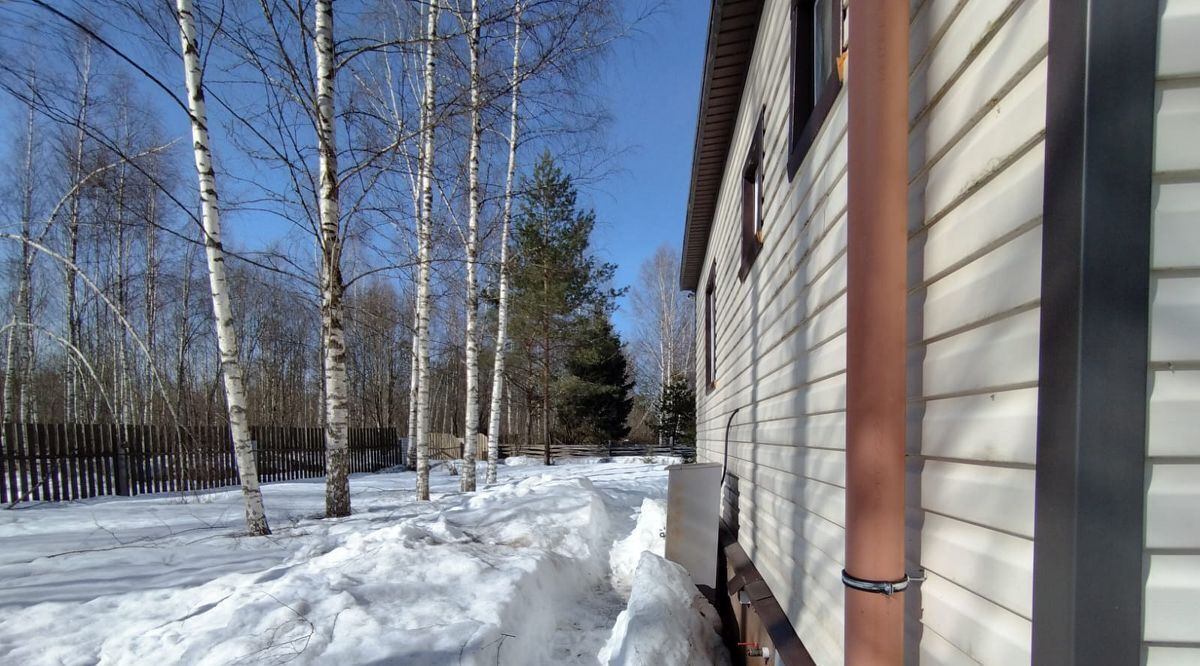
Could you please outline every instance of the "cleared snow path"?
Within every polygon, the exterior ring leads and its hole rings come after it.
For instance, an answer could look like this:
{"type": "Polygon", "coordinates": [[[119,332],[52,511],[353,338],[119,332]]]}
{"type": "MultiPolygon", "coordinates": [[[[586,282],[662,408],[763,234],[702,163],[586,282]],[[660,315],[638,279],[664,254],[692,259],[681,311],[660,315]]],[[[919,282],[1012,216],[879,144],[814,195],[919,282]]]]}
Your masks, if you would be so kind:
{"type": "Polygon", "coordinates": [[[71,503],[34,505],[0,513],[0,664],[240,663],[437,664],[593,664],[626,600],[610,583],[609,558],[613,543],[630,533],[643,499],[664,497],[666,476],[662,468],[634,459],[605,464],[509,465],[501,468],[501,483],[469,496],[457,493],[458,478],[438,467],[433,474],[434,502],[415,503],[412,472],[352,476],[353,517],[323,521],[323,484],[320,480],[273,484],[263,487],[273,537],[244,537],[237,491],[201,495],[95,499],[71,503]]]}

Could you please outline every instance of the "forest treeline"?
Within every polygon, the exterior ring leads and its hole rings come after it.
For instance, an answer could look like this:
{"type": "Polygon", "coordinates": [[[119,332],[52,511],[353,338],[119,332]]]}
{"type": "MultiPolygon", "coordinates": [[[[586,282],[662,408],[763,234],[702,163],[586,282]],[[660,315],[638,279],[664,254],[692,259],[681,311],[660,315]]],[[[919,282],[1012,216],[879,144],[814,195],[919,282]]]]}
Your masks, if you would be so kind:
{"type": "Polygon", "coordinates": [[[612,0],[413,0],[211,2],[207,0],[22,1],[0,5],[0,86],[9,123],[0,246],[4,253],[3,421],[182,425],[227,424],[231,427],[251,532],[268,532],[249,442],[249,425],[319,425],[326,430],[329,516],[350,513],[345,456],[349,426],[394,426],[409,435],[419,497],[428,498],[427,435],[441,431],[465,438],[462,490],[475,489],[477,456],[488,458],[485,477],[494,480],[497,451],[474,451],[475,432],[549,454],[551,441],[612,441],[628,436],[687,439],[692,381],[692,303],[676,290],[677,260],[665,247],[647,262],[628,296],[638,328],[622,341],[611,320],[624,289],[592,244],[596,215],[577,201],[580,188],[609,169],[604,107],[593,83],[609,49],[645,17],[612,0]]]}

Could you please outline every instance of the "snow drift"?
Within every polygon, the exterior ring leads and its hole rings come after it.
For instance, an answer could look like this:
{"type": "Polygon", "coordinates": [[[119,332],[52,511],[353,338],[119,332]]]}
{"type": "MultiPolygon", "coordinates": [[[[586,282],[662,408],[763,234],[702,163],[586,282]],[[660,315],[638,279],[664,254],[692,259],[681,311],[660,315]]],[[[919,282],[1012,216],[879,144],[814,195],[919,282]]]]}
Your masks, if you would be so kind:
{"type": "Polygon", "coordinates": [[[649,552],[643,552],[634,574],[632,590],[627,609],[620,614],[607,642],[599,654],[599,662],[606,666],[658,666],[666,664],[728,664],[728,658],[719,635],[719,620],[715,610],[694,586],[688,573],[682,566],[649,552]]]}
{"type": "Polygon", "coordinates": [[[665,553],[666,501],[659,499],[645,498],[642,502],[636,525],[628,536],[614,544],[610,556],[611,580],[616,589],[627,594],[630,590],[635,570],[643,553],[647,551],[661,556],[665,553]]]}
{"type": "Polygon", "coordinates": [[[458,479],[441,472],[432,475],[434,502],[413,502],[413,473],[357,475],[351,479],[355,514],[342,520],[320,520],[324,486],[318,482],[279,483],[263,487],[274,536],[261,538],[242,537],[240,493],[233,491],[183,497],[108,498],[0,512],[0,607],[0,664],[182,663],[189,664],[329,663],[478,664],[591,664],[624,601],[608,587],[610,549],[629,528],[623,520],[645,497],[665,494],[665,475],[659,465],[563,465],[505,468],[505,482],[468,496],[456,493],[458,479]]]}

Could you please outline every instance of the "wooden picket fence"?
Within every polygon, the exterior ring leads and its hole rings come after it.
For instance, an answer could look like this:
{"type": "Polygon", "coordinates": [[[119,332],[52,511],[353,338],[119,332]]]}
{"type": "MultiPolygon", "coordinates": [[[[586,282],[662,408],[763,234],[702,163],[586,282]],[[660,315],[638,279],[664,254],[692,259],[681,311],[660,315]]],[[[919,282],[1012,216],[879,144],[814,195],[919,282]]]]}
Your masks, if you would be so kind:
{"type": "MultiPolygon", "coordinates": [[[[577,457],[604,457],[627,456],[694,456],[694,445],[679,445],[673,449],[666,445],[640,443],[627,441],[604,444],[587,444],[554,441],[551,446],[551,456],[555,459],[577,457]]],[[[518,456],[542,457],[544,453],[543,444],[539,442],[525,443],[515,439],[511,442],[502,441],[500,448],[501,457],[518,456]]]]}
{"type": "MultiPolygon", "coordinates": [[[[0,480],[0,503],[7,504],[18,501],[61,501],[106,495],[136,495],[152,493],[196,491],[239,485],[230,432],[228,426],[206,426],[182,428],[104,424],[4,424],[0,480]]],[[[261,482],[269,482],[322,477],[325,473],[324,431],[315,427],[251,427],[261,482]]],[[[372,472],[404,463],[404,443],[395,428],[350,428],[349,468],[351,472],[372,472]]]]}
{"type": "MultiPolygon", "coordinates": [[[[448,433],[429,433],[429,455],[432,460],[453,460],[463,458],[464,438],[448,433]]],[[[485,460],[487,452],[487,436],[483,434],[478,434],[476,450],[478,459],[485,460]]]]}

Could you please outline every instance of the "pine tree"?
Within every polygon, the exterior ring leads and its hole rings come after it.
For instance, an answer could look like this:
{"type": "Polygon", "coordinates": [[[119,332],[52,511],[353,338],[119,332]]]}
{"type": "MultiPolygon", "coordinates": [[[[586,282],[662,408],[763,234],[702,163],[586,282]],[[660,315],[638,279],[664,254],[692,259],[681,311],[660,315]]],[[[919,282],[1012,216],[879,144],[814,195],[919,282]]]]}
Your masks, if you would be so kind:
{"type": "Polygon", "coordinates": [[[681,448],[690,449],[694,447],[696,422],[695,403],[695,394],[687,377],[682,374],[678,374],[662,386],[660,394],[654,405],[654,429],[661,441],[669,446],[672,453],[681,448]]]}
{"type": "Polygon", "coordinates": [[[531,177],[522,179],[521,207],[515,223],[511,286],[513,292],[512,339],[527,354],[525,366],[530,375],[527,385],[539,387],[540,395],[544,464],[550,464],[554,402],[554,378],[573,348],[576,323],[599,308],[608,309],[619,292],[608,287],[615,271],[615,265],[598,261],[590,252],[590,236],[596,221],[594,212],[577,208],[577,193],[571,178],[564,174],[547,150],[540,158],[531,177]]]}
{"type": "Polygon", "coordinates": [[[633,382],[629,380],[629,369],[620,339],[613,328],[607,312],[599,309],[589,318],[580,322],[576,347],[567,361],[566,368],[569,374],[559,382],[558,392],[561,397],[558,413],[559,427],[581,441],[592,443],[608,443],[625,437],[629,431],[627,420],[633,404],[631,393],[633,382]]]}

